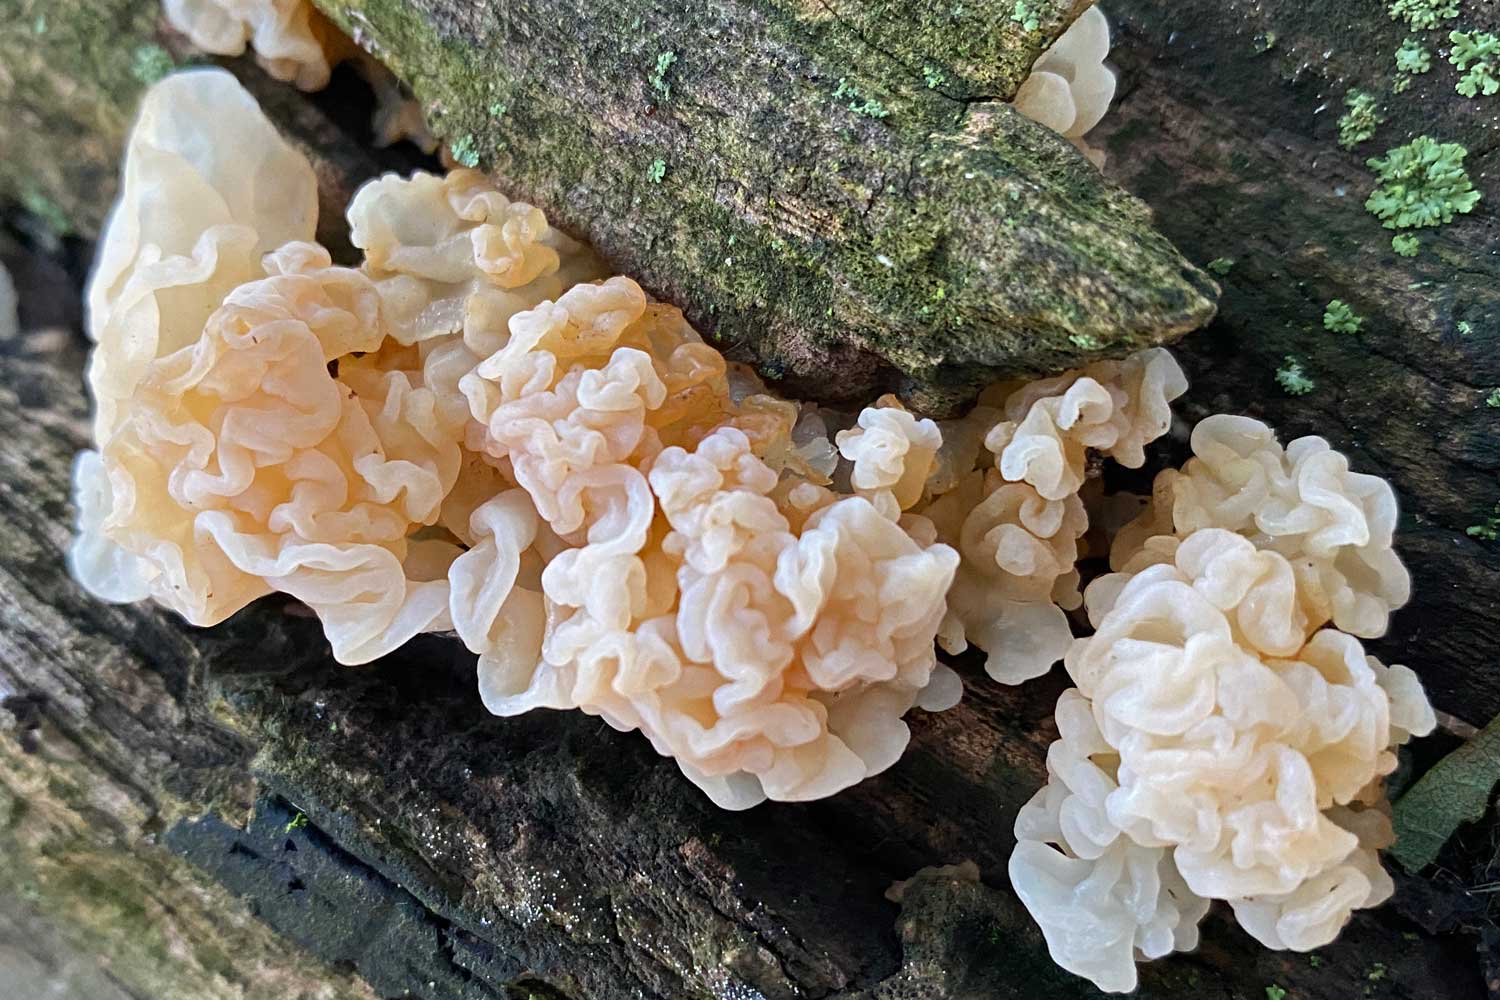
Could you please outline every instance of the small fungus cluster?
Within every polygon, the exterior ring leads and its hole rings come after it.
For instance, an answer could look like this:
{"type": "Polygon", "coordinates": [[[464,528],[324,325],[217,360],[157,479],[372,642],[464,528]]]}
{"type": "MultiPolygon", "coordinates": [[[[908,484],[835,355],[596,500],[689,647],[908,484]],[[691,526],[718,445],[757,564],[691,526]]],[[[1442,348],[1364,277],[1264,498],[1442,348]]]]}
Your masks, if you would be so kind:
{"type": "Polygon", "coordinates": [[[1089,7],[1037,60],[1014,98],[1014,107],[1026,116],[1068,138],[1097,165],[1102,165],[1104,153],[1087,145],[1083,138],[1103,117],[1108,110],[1116,89],[1116,75],[1105,63],[1110,47],[1110,32],[1107,18],[1098,7],[1089,7]]]}
{"type": "MultiPolygon", "coordinates": [[[[1192,946],[1209,899],[1229,899],[1242,925],[1271,948],[1314,948],[1391,890],[1375,853],[1391,839],[1378,794],[1396,745],[1433,725],[1416,676],[1366,657],[1356,637],[1378,636],[1410,585],[1391,547],[1395,497],[1315,437],[1282,448],[1262,423],[1223,415],[1199,423],[1186,467],[1160,473],[1150,500],[1103,492],[1101,463],[1141,468],[1188,383],[1173,357],[1160,347],[1037,381],[994,384],[964,417],[935,422],[886,395],[855,414],[775,397],[749,368],[729,363],[682,318],[473,170],[381,177],[358,190],[347,211],[359,267],[338,267],[315,241],[317,179],[227,72],[201,69],[168,76],[146,94],[88,294],[94,446],[74,466],[80,531],[69,557],[75,577],[103,600],[152,600],[205,627],[276,591],[311,608],[341,663],[367,663],[423,632],[452,632],[476,655],[479,695],[494,714],[573,708],[643,734],[717,804],[730,809],[829,796],[896,763],[908,743],[907,712],[952,708],[964,684],[936,655],[977,646],[995,680],[1019,684],[1064,662],[1078,688],[1061,698],[1047,785],[1020,814],[1011,878],[1060,964],[1110,990],[1132,987],[1136,960],[1192,946]],[[1083,587],[1079,559],[1108,555],[1113,572],[1083,587]]],[[[1038,67],[1072,84],[1075,122],[1095,121],[1108,102],[1107,27],[1091,14],[1038,67]]],[[[180,10],[233,9],[181,0],[180,10]]]]}
{"type": "Polygon", "coordinates": [[[1281,447],[1270,428],[1250,418],[1221,415],[1202,420],[1192,432],[1193,460],[1158,476],[1149,506],[1113,538],[1110,573],[1090,583],[1084,597],[1094,635],[1073,640],[1064,663],[1076,686],[1056,706],[1060,738],[1048,752],[1049,782],[1018,814],[1010,881],[1044,931],[1055,961],[1108,991],[1135,988],[1137,960],[1195,947],[1198,923],[1214,899],[1228,900],[1241,927],[1269,948],[1307,951],[1331,942],[1353,910],[1380,904],[1394,891],[1376,853],[1394,841],[1380,782],[1395,768],[1395,747],[1434,728],[1435,717],[1412,670],[1367,657],[1358,638],[1384,634],[1390,612],[1409,597],[1409,576],[1391,548],[1397,504],[1386,482],[1350,471],[1348,461],[1315,436],[1281,447]]]}
{"type": "MultiPolygon", "coordinates": [[[[334,66],[349,59],[372,88],[377,99],[372,122],[377,144],[384,147],[406,139],[430,154],[437,149],[437,141],[428,130],[420,104],[406,93],[397,79],[386,67],[363,52],[307,0],[161,0],[167,24],[187,37],[195,47],[214,55],[237,56],[252,48],[258,64],[270,75],[311,93],[328,86],[334,66]]],[[[151,81],[165,74],[155,73],[151,81]]]]}

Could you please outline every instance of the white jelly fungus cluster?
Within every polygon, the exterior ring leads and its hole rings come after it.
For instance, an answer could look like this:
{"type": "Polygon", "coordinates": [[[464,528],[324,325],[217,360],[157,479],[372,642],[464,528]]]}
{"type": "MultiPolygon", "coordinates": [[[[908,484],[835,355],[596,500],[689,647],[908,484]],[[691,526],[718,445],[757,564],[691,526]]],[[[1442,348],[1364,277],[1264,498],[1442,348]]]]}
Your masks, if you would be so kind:
{"type": "Polygon", "coordinates": [[[1124,361],[1102,361],[1058,377],[1027,383],[1002,383],[987,390],[967,417],[943,429],[947,454],[940,451],[934,481],[945,489],[918,510],[935,524],[939,538],[959,550],[963,558],[948,600],[950,610],[938,639],[947,651],[957,653],[972,644],[987,653],[987,672],[1001,682],[1016,683],[1043,675],[1062,658],[1073,638],[1066,612],[1082,605],[1076,566],[1089,521],[1082,495],[1091,452],[1132,468],[1145,464],[1144,446],[1170,429],[1170,403],[1186,390],[1187,381],[1172,355],[1160,348],[1144,351],[1124,361]]]}
{"type": "Polygon", "coordinates": [[[162,0],[163,11],[169,24],[206,52],[221,55],[241,55],[248,46],[254,49],[258,63],[276,79],[291,82],[304,91],[318,91],[328,84],[333,60],[327,49],[336,34],[308,0],[162,0]]]}
{"type": "Polygon", "coordinates": [[[1391,490],[1313,437],[1281,447],[1268,427],[1243,417],[1209,417],[1192,432],[1193,459],[1158,476],[1149,503],[1101,495],[1099,463],[1141,467],[1187,383],[1171,354],[1156,348],[1038,381],[996,384],[959,420],[927,420],[888,395],[855,415],[775,398],[750,370],[727,363],[683,318],[473,171],[382,177],[361,188],[347,210],[360,267],[337,267],[313,240],[318,199],[312,170],[226,72],[204,69],[170,76],[149,91],[127,152],[122,193],[104,235],[88,295],[95,447],[75,464],[79,531],[69,562],[83,586],[108,601],[152,600],[206,626],[273,591],[294,595],[316,614],[339,661],[365,663],[421,632],[454,632],[477,657],[480,697],[494,714],[573,708],[642,734],[722,807],[828,796],[892,765],[908,745],[907,712],[951,708],[963,687],[935,650],[983,649],[991,676],[1016,684],[1064,662],[1077,687],[1060,699],[1048,783],[1020,813],[1010,876],[1061,965],[1112,991],[1133,987],[1136,961],[1192,947],[1210,899],[1227,899],[1247,931],[1272,948],[1312,949],[1392,890],[1375,853],[1391,841],[1380,792],[1398,744],[1433,727],[1433,714],[1412,671],[1366,657],[1357,638],[1379,636],[1410,584],[1390,545],[1397,511],[1391,490]],[[1109,554],[1112,571],[1082,588],[1079,558],[1109,554]],[[1077,639],[1068,612],[1084,608],[1095,633],[1077,639]]]}
{"type": "Polygon", "coordinates": [[[771,396],[700,339],[675,308],[651,302],[629,278],[606,279],[591,252],[550,228],[538,209],[506,199],[475,172],[381,178],[359,191],[348,212],[362,267],[336,267],[314,242],[315,186],[307,162],[285,145],[228,73],[208,69],[171,76],[152,89],[127,154],[126,185],[105,236],[90,297],[97,447],[76,465],[81,531],[71,562],[82,583],[109,600],[149,598],[204,626],[275,590],[295,596],[319,616],[337,659],[354,664],[378,657],[421,631],[455,631],[478,656],[485,704],[504,715],[539,707],[577,708],[644,733],[724,806],[825,796],[893,764],[908,742],[903,715],[914,706],[948,708],[961,692],[956,676],[936,663],[934,641],[958,559],[923,518],[903,514],[923,493],[905,464],[939,448],[935,427],[890,404],[845,444],[860,455],[857,492],[829,489],[838,456],[817,414],[771,396]],[[894,455],[895,438],[920,425],[918,441],[894,455]],[[290,197],[270,196],[277,175],[290,197]]]}
{"type": "Polygon", "coordinates": [[[1390,548],[1397,504],[1386,482],[1350,471],[1348,461],[1319,438],[1302,438],[1283,449],[1267,426],[1252,419],[1220,415],[1204,419],[1192,433],[1193,460],[1158,476],[1150,506],[1113,540],[1110,573],[1091,582],[1084,596],[1094,635],[1072,641],[1064,662],[1075,684],[1056,707],[1060,738],[1048,751],[1049,782],[1018,815],[1010,881],[1044,931],[1055,961],[1109,991],[1135,988],[1136,962],[1195,946],[1198,922],[1214,899],[1228,900],[1240,925],[1268,948],[1307,951],[1331,942],[1354,910],[1380,904],[1394,891],[1376,853],[1393,842],[1381,782],[1395,768],[1395,747],[1434,728],[1435,716],[1413,672],[1366,655],[1357,636],[1378,637],[1409,592],[1409,578],[1390,548]]]}
{"type": "Polygon", "coordinates": [[[1099,8],[1090,6],[1038,59],[1012,101],[1016,110],[1070,140],[1097,166],[1103,166],[1104,152],[1089,147],[1085,135],[1098,124],[1108,110],[1116,90],[1116,75],[1105,63],[1110,47],[1110,31],[1107,18],[1099,8]]]}
{"type": "Polygon", "coordinates": [[[404,91],[399,81],[386,67],[363,52],[307,0],[161,0],[166,22],[203,52],[234,57],[253,49],[257,63],[271,76],[310,93],[326,88],[335,65],[349,59],[372,88],[377,103],[371,120],[377,145],[385,146],[406,139],[430,154],[437,149],[437,141],[428,130],[420,104],[404,91]]]}

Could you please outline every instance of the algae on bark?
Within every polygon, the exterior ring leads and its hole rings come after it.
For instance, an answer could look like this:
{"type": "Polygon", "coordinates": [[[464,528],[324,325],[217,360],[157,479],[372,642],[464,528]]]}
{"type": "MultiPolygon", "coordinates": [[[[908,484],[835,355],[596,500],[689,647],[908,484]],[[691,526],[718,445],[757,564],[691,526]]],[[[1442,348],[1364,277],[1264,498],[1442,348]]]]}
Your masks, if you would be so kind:
{"type": "MultiPolygon", "coordinates": [[[[593,243],[620,270],[683,309],[700,330],[801,394],[849,400],[893,387],[925,407],[949,408],[998,375],[1053,373],[1081,361],[1175,339],[1211,318],[1218,288],[1156,233],[1142,204],[1108,183],[1063,140],[999,103],[952,97],[929,81],[954,79],[976,36],[922,32],[925,4],[907,14],[864,12],[879,31],[867,36],[828,5],[759,0],[703,5],[532,0],[508,4],[459,4],[444,0],[320,0],[321,8],[411,85],[456,154],[495,173],[512,193],[541,206],[556,223],[593,243]],[[879,45],[905,25],[909,45],[934,46],[919,59],[879,45]]],[[[1069,0],[1031,0],[1039,28],[1014,34],[1017,24],[998,11],[986,34],[986,61],[1012,49],[1028,62],[1048,38],[1039,26],[1061,27],[1085,5],[1069,0]]],[[[1018,81],[1016,67],[982,77],[1004,97],[1018,81]]]]}

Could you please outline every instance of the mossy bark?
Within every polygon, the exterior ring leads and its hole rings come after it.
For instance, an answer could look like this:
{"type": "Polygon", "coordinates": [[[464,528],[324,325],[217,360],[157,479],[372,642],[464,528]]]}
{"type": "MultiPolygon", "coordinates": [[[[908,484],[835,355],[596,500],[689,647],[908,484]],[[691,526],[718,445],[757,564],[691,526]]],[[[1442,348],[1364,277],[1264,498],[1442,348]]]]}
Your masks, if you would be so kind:
{"type": "MultiPolygon", "coordinates": [[[[993,100],[1011,95],[1033,58],[1087,5],[1079,0],[898,5],[766,0],[713,5],[594,4],[571,0],[499,5],[361,0],[324,5],[337,22],[409,80],[458,157],[484,166],[660,296],[681,305],[704,334],[800,393],[856,399],[893,388],[928,410],[950,409],[998,374],[1043,372],[1177,338],[1212,317],[1216,288],[1156,233],[1142,204],[1107,183],[1066,143],[993,100]]],[[[133,104],[151,74],[190,54],[156,19],[154,0],[105,0],[66,13],[38,0],[0,2],[0,49],[11,72],[0,80],[0,128],[24,140],[0,171],[0,189],[85,236],[98,231],[133,104]]],[[[322,237],[339,247],[343,189],[333,189],[324,208],[322,237]]],[[[321,158],[340,155],[313,124],[305,146],[321,158]]],[[[324,175],[345,182],[368,175],[359,164],[334,164],[324,175]]],[[[272,113],[280,125],[306,115],[272,113]]]]}
{"type": "Polygon", "coordinates": [[[1174,339],[1211,318],[1217,289],[1152,229],[1148,211],[1101,176],[1065,142],[991,98],[1011,95],[1037,54],[1086,4],[1073,0],[900,5],[751,0],[714,4],[537,0],[506,4],[457,4],[442,0],[321,0],[331,17],[409,82],[457,159],[492,171],[512,193],[538,205],[654,293],[683,307],[698,329],[796,390],[829,398],[864,398],[894,388],[927,409],[951,408],[1000,374],[1036,374],[1174,339]]]}

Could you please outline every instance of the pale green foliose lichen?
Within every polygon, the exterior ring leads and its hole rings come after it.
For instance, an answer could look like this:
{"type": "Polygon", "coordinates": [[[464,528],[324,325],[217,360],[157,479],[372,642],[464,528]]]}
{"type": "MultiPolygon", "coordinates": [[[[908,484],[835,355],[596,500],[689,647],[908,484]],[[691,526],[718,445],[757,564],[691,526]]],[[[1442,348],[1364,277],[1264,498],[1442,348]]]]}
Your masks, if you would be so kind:
{"type": "Polygon", "coordinates": [[[1452,47],[1448,60],[1458,69],[1467,71],[1460,79],[1455,88],[1459,94],[1467,97],[1492,96],[1500,91],[1500,36],[1490,32],[1472,32],[1452,31],[1449,36],[1452,47]]]}
{"type": "Polygon", "coordinates": [[[1459,10],[1459,0],[1391,0],[1388,10],[1392,19],[1404,19],[1413,30],[1429,30],[1437,27],[1440,22],[1457,17],[1459,10]]]}
{"type": "Polygon", "coordinates": [[[132,57],[131,72],[133,77],[142,83],[148,85],[155,83],[173,71],[176,63],[170,53],[159,44],[148,43],[135,48],[132,57]]]}
{"type": "Polygon", "coordinates": [[[1324,313],[1323,322],[1325,329],[1340,333],[1358,333],[1364,321],[1363,317],[1356,314],[1348,304],[1337,298],[1328,303],[1324,313]]]}
{"type": "Polygon", "coordinates": [[[1471,212],[1481,199],[1463,166],[1468,151],[1457,143],[1440,143],[1427,136],[1421,136],[1409,143],[1389,150],[1385,157],[1372,158],[1366,162],[1375,172],[1379,183],[1366,202],[1366,208],[1391,229],[1419,228],[1451,222],[1455,215],[1471,212]]]}
{"type": "Polygon", "coordinates": [[[1307,375],[1301,362],[1293,356],[1288,355],[1284,358],[1283,363],[1276,371],[1275,378],[1278,384],[1288,395],[1299,396],[1308,394],[1316,387],[1316,383],[1307,375]]]}
{"type": "Polygon", "coordinates": [[[1379,124],[1385,120],[1373,96],[1361,90],[1351,90],[1345,97],[1346,112],[1339,119],[1340,138],[1339,145],[1350,150],[1360,143],[1373,137],[1379,124]]]}
{"type": "Polygon", "coordinates": [[[1477,524],[1469,526],[1466,530],[1466,535],[1485,541],[1494,542],[1500,539],[1500,504],[1497,504],[1493,513],[1477,524]]]}
{"type": "Polygon", "coordinates": [[[1040,23],[1036,15],[1031,9],[1027,0],[1016,0],[1011,17],[1012,21],[1022,25],[1026,31],[1037,31],[1040,23]]]}
{"type": "Polygon", "coordinates": [[[479,165],[480,157],[474,136],[470,134],[465,134],[458,137],[451,145],[450,152],[454,160],[465,167],[473,168],[479,165]]]}
{"type": "Polygon", "coordinates": [[[1415,74],[1422,74],[1428,72],[1431,68],[1431,56],[1429,50],[1415,37],[1406,38],[1396,53],[1395,59],[1398,70],[1404,73],[1415,74]]]}
{"type": "Polygon", "coordinates": [[[649,82],[653,90],[665,101],[671,98],[671,86],[665,77],[677,60],[677,54],[673,51],[664,51],[658,55],[653,72],[649,78],[649,82]]]}

